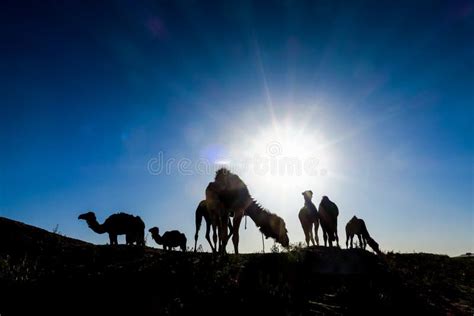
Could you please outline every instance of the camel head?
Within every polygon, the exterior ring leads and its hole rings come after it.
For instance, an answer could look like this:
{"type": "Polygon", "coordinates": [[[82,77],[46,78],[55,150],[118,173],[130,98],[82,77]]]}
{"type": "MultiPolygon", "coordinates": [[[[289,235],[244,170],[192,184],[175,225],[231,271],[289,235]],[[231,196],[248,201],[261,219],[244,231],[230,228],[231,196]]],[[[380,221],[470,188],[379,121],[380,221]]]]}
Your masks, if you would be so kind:
{"type": "Polygon", "coordinates": [[[283,219],[280,219],[279,230],[279,235],[277,239],[276,240],[283,246],[287,248],[288,246],[289,248],[289,238],[287,232],[286,225],[283,219]]]}
{"type": "Polygon", "coordinates": [[[268,237],[273,237],[278,242],[285,248],[289,246],[289,238],[287,232],[286,225],[284,220],[278,216],[272,213],[270,222],[271,232],[265,232],[263,227],[261,227],[261,231],[268,237]]]}
{"type": "Polygon", "coordinates": [[[90,212],[84,213],[78,216],[78,219],[81,220],[86,220],[87,222],[96,221],[96,217],[94,212],[88,211],[90,212]]]}
{"type": "Polygon", "coordinates": [[[305,202],[307,202],[311,201],[313,196],[313,192],[311,190],[307,190],[307,191],[302,192],[302,194],[304,198],[305,202]]]}
{"type": "Polygon", "coordinates": [[[159,228],[157,227],[153,227],[149,229],[149,232],[153,235],[151,236],[158,235],[159,235],[159,228]]]}
{"type": "Polygon", "coordinates": [[[379,244],[372,238],[368,238],[367,240],[367,244],[378,254],[381,254],[382,253],[379,248],[379,244]]]}

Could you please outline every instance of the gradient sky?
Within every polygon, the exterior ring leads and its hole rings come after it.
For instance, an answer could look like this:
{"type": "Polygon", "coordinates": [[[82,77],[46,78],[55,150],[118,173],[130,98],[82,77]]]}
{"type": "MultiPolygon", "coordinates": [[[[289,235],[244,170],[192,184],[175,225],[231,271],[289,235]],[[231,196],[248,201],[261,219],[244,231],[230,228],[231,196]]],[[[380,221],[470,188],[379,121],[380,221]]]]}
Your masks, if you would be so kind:
{"type": "MultiPolygon", "coordinates": [[[[159,226],[161,231],[178,229],[186,233],[190,247],[194,233],[194,212],[214,171],[198,172],[196,162],[231,163],[250,157],[318,157],[317,174],[285,175],[259,172],[250,168],[240,174],[256,200],[286,220],[291,242],[305,241],[297,215],[303,203],[301,191],[312,189],[317,206],[322,195],[327,195],[340,206],[339,239],[345,241],[344,224],[354,215],[364,218],[370,232],[384,251],[420,251],[456,255],[474,250],[474,130],[474,6],[472,1],[273,1],[80,1],[2,1],[0,12],[0,215],[51,230],[57,226],[61,234],[101,244],[108,242],[107,236],[95,234],[76,218],[82,211],[95,210],[100,221],[113,212],[125,211],[142,216],[148,227],[159,226]],[[169,173],[154,174],[149,170],[150,160],[161,156],[191,164],[189,176],[172,166],[169,173]]],[[[262,251],[260,235],[249,218],[247,230],[241,225],[241,251],[246,252],[262,251]]],[[[209,250],[202,231],[200,243],[209,250]]],[[[269,239],[265,244],[267,251],[273,243],[269,239]]]]}

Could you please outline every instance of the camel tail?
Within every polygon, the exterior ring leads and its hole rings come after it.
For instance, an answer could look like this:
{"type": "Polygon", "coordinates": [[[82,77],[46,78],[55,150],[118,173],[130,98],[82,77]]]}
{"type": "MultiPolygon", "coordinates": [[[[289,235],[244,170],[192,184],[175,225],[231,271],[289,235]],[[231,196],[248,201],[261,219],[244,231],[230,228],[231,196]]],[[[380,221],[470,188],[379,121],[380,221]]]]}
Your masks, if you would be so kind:
{"type": "Polygon", "coordinates": [[[182,234],[182,243],[181,248],[184,253],[186,250],[187,240],[185,234],[182,234]]]}
{"type": "Polygon", "coordinates": [[[136,241],[137,245],[145,245],[145,224],[143,220],[142,220],[140,216],[136,216],[137,226],[137,239],[136,241]]]}

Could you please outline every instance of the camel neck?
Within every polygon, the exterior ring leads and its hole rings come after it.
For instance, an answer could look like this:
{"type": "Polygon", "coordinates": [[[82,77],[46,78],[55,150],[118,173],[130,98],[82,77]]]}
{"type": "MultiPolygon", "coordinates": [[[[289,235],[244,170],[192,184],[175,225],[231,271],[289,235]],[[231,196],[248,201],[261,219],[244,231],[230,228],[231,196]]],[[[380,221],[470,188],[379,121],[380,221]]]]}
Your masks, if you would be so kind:
{"type": "Polygon", "coordinates": [[[162,243],[162,236],[159,234],[155,234],[157,233],[153,234],[152,233],[152,238],[154,239],[156,243],[161,245],[162,243]]]}
{"type": "Polygon", "coordinates": [[[265,221],[265,215],[266,211],[259,205],[254,201],[252,201],[252,202],[248,207],[245,212],[255,223],[259,227],[263,225],[265,221]]]}
{"type": "Polygon", "coordinates": [[[312,201],[305,201],[305,207],[307,207],[310,211],[315,212],[317,212],[317,208],[316,207],[312,201]]]}
{"type": "Polygon", "coordinates": [[[252,200],[251,204],[247,208],[245,212],[247,216],[248,214],[256,225],[265,236],[268,237],[276,238],[277,234],[275,233],[271,224],[272,219],[275,215],[271,214],[257,203],[252,200]]]}
{"type": "Polygon", "coordinates": [[[103,225],[99,224],[97,220],[89,220],[91,221],[87,221],[89,227],[95,232],[99,234],[102,234],[106,232],[105,227],[103,225]]]}

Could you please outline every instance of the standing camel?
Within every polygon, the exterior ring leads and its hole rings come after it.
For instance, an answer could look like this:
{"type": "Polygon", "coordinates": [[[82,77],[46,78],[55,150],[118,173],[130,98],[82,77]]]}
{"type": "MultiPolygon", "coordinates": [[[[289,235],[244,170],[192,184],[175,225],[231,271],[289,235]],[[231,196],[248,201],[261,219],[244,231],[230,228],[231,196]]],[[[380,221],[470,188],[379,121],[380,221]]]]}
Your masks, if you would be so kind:
{"type": "Polygon", "coordinates": [[[315,241],[314,241],[312,229],[314,223],[314,236],[316,240],[316,244],[319,245],[318,230],[319,227],[318,212],[316,207],[312,201],[313,193],[310,189],[302,193],[304,198],[305,204],[300,210],[298,216],[304,232],[307,246],[309,247],[309,241],[311,241],[314,247],[315,244],[315,241]]]}
{"type": "Polygon", "coordinates": [[[337,218],[339,214],[339,210],[335,203],[332,202],[327,196],[323,196],[319,206],[319,210],[318,215],[321,227],[323,231],[324,245],[326,246],[329,240],[329,246],[332,247],[332,242],[335,240],[337,244],[337,247],[339,247],[339,241],[337,231],[337,218]]]}
{"type": "Polygon", "coordinates": [[[145,245],[144,234],[145,225],[140,217],[124,213],[119,213],[111,215],[105,220],[103,224],[98,223],[95,213],[91,212],[89,212],[79,215],[78,219],[85,220],[90,228],[95,232],[99,234],[108,233],[110,242],[110,245],[118,245],[117,236],[126,234],[126,244],[129,245],[135,242],[138,245],[145,245]]]}
{"type": "MultiPolygon", "coordinates": [[[[206,230],[205,237],[209,244],[213,253],[217,252],[217,235],[216,231],[217,227],[217,221],[212,221],[210,212],[207,207],[206,200],[202,200],[199,204],[196,210],[195,215],[195,220],[196,230],[194,238],[195,240],[194,253],[197,249],[197,245],[198,235],[201,225],[203,217],[206,224],[206,230]],[[211,226],[213,231],[213,242],[211,242],[210,235],[210,230],[211,226]]],[[[228,239],[233,233],[233,229],[230,217],[228,221],[228,225],[230,232],[228,239]]]]}
{"type": "Polygon", "coordinates": [[[232,238],[235,253],[238,254],[239,232],[240,224],[243,216],[248,215],[254,221],[256,225],[265,236],[273,238],[285,247],[289,247],[289,240],[285,223],[283,219],[278,216],[267,211],[254,200],[250,195],[247,187],[243,181],[235,174],[224,168],[220,168],[216,173],[215,180],[208,185],[206,189],[206,198],[207,206],[211,215],[211,219],[215,220],[218,224],[219,240],[219,252],[224,253],[228,239],[227,232],[227,225],[230,214],[234,213],[233,224],[233,234],[232,238]]]}

